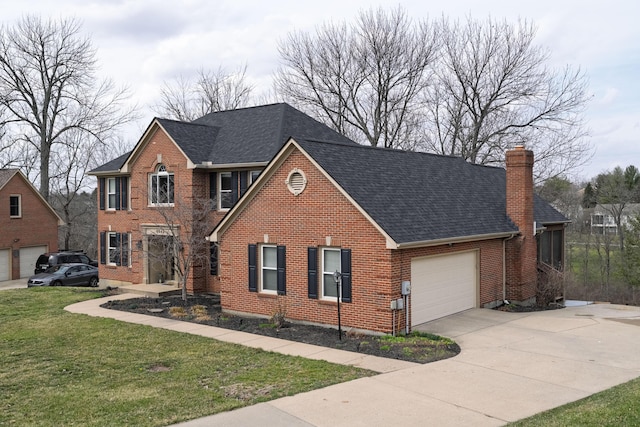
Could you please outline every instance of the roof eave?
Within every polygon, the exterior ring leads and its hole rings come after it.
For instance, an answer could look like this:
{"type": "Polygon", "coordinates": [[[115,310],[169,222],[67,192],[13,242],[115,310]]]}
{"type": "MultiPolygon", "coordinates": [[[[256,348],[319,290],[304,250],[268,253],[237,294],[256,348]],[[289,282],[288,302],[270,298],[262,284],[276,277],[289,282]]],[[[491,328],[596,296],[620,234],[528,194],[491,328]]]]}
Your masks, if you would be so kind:
{"type": "Polygon", "coordinates": [[[508,232],[490,233],[485,234],[466,236],[462,236],[447,238],[411,242],[399,243],[394,247],[387,247],[390,249],[407,249],[425,247],[438,246],[448,244],[471,242],[496,239],[509,238],[521,233],[518,231],[512,231],[508,232]]]}
{"type": "Polygon", "coordinates": [[[195,165],[195,169],[205,169],[209,170],[228,169],[239,169],[261,167],[266,167],[270,162],[258,162],[236,163],[220,164],[216,164],[212,162],[203,162],[195,165]]]}

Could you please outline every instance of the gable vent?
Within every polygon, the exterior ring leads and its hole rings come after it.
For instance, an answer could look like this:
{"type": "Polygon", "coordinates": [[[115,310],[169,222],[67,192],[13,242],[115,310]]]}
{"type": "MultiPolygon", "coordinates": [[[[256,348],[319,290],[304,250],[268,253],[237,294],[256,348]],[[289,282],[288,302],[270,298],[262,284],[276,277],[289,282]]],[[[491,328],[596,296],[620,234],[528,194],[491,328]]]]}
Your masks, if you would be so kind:
{"type": "Polygon", "coordinates": [[[298,195],[303,192],[306,186],[307,181],[305,176],[303,172],[297,168],[292,170],[289,174],[287,179],[285,182],[290,192],[297,196],[298,195]]]}

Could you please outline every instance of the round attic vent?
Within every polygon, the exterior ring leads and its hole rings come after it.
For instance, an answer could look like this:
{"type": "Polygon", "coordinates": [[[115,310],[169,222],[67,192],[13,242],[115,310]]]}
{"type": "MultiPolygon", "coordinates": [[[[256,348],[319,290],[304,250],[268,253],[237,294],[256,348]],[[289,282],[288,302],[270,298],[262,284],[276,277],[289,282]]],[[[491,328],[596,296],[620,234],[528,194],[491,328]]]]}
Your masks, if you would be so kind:
{"type": "Polygon", "coordinates": [[[298,195],[303,192],[306,186],[307,181],[305,176],[303,172],[296,168],[292,170],[289,174],[287,179],[285,182],[290,192],[297,196],[298,195]]]}

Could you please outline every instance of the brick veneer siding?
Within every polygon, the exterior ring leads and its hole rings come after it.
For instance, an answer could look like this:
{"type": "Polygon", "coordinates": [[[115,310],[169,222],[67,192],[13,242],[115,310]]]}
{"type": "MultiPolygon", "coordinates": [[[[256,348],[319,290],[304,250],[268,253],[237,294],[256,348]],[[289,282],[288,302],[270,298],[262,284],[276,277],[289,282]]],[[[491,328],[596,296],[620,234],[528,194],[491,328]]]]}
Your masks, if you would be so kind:
{"type": "Polygon", "coordinates": [[[36,260],[34,259],[32,269],[27,272],[20,272],[20,266],[19,249],[37,246],[46,246],[48,252],[54,252],[58,250],[58,218],[43,202],[41,198],[34,192],[32,187],[25,182],[21,175],[17,174],[0,190],[0,231],[0,249],[11,249],[11,279],[18,279],[33,274],[36,260]],[[11,195],[21,195],[22,218],[10,218],[9,211],[9,199],[11,195]]]}
{"type": "MultiPolygon", "coordinates": [[[[396,250],[387,249],[385,239],[371,223],[300,152],[294,151],[247,204],[220,238],[221,305],[224,310],[261,315],[267,317],[273,315],[282,306],[288,319],[337,326],[337,309],[335,303],[309,298],[307,290],[307,247],[325,247],[327,235],[331,237],[331,246],[352,249],[352,302],[341,304],[342,327],[388,333],[392,331],[391,300],[399,298],[401,280],[410,280],[411,258],[416,257],[476,249],[480,252],[479,304],[483,306],[502,299],[503,268],[502,259],[502,239],[414,249],[396,250]],[[278,296],[248,291],[248,245],[262,243],[286,246],[286,296],[278,296]],[[299,168],[307,177],[306,189],[296,197],[287,188],[285,181],[293,168],[299,168]]],[[[318,262],[319,279],[322,265],[318,262]]],[[[405,315],[402,311],[398,319],[405,315]]]]}
{"type": "Polygon", "coordinates": [[[520,235],[508,241],[506,254],[507,258],[506,281],[507,290],[506,299],[516,302],[527,303],[535,300],[537,276],[537,247],[534,232],[533,201],[533,167],[534,161],[533,152],[522,147],[506,152],[506,204],[507,214],[520,230],[520,235]]]}
{"type": "MultiPolygon", "coordinates": [[[[162,130],[157,129],[148,136],[143,147],[130,162],[130,195],[129,210],[98,210],[98,232],[108,231],[124,233],[131,233],[131,266],[115,266],[100,264],[100,278],[129,283],[144,283],[145,278],[144,265],[144,254],[139,244],[144,240],[144,226],[154,224],[162,226],[167,224],[167,220],[159,213],[159,209],[172,209],[149,206],[148,189],[149,175],[155,172],[159,163],[164,164],[169,172],[174,174],[174,181],[175,219],[183,218],[188,212],[194,212],[193,201],[198,199],[205,200],[209,198],[208,187],[208,172],[188,168],[187,160],[183,154],[162,130]]],[[[209,275],[209,266],[207,262],[191,269],[187,283],[187,292],[192,293],[216,291],[217,279],[209,275]]],[[[211,211],[208,216],[207,232],[211,230],[223,216],[223,212],[211,211]]],[[[188,232],[183,224],[180,228],[180,233],[188,232]]],[[[188,247],[183,249],[189,251],[188,247]]]]}

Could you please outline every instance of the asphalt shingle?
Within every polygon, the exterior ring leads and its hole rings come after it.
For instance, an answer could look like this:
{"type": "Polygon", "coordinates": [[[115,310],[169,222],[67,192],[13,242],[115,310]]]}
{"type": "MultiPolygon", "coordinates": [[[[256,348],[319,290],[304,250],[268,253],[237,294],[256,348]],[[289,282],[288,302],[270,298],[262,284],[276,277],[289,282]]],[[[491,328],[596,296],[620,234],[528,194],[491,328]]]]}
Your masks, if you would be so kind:
{"type": "MultiPolygon", "coordinates": [[[[506,214],[506,174],[504,169],[467,163],[461,158],[424,153],[393,150],[333,143],[320,143],[316,141],[303,140],[297,142],[397,243],[409,243],[497,233],[518,232],[517,228],[506,214]]],[[[563,222],[567,219],[541,199],[536,198],[535,220],[542,222],[563,222]]]]}

